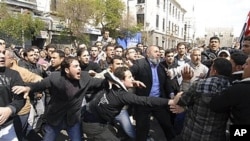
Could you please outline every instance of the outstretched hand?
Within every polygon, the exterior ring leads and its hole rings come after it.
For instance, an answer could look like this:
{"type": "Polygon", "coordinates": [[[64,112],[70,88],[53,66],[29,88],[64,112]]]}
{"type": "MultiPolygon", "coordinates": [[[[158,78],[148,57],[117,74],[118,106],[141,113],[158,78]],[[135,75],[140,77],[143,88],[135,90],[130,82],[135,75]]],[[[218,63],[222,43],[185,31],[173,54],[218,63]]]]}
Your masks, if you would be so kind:
{"type": "Polygon", "coordinates": [[[185,66],[181,72],[183,80],[191,80],[191,79],[194,75],[194,71],[192,70],[190,66],[185,66]]]}
{"type": "Polygon", "coordinates": [[[133,83],[133,84],[135,87],[146,88],[146,86],[143,82],[134,80],[133,83]]]}
{"type": "Polygon", "coordinates": [[[28,95],[30,90],[30,87],[24,86],[16,86],[12,87],[12,92],[16,94],[19,94],[24,93],[24,98],[27,98],[28,95]]]}

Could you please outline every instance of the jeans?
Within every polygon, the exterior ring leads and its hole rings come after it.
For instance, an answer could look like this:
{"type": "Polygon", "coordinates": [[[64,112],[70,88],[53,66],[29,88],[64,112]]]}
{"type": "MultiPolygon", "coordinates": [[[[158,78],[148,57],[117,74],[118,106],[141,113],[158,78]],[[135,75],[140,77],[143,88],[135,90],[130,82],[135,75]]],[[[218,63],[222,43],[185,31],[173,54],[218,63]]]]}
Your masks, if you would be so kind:
{"type": "Polygon", "coordinates": [[[119,115],[116,116],[115,119],[116,120],[118,121],[125,132],[130,138],[135,139],[136,136],[135,129],[131,123],[127,109],[122,109],[119,115]]]}
{"type": "Polygon", "coordinates": [[[9,125],[4,128],[0,129],[0,141],[18,141],[18,139],[17,139],[13,124],[11,124],[9,125]]]}
{"type": "Polygon", "coordinates": [[[81,141],[81,136],[82,136],[80,128],[80,123],[76,123],[75,125],[71,126],[67,126],[65,122],[63,122],[57,126],[52,126],[48,124],[45,127],[45,132],[44,141],[55,141],[56,137],[57,137],[61,130],[65,129],[67,132],[71,141],[81,141]]]}

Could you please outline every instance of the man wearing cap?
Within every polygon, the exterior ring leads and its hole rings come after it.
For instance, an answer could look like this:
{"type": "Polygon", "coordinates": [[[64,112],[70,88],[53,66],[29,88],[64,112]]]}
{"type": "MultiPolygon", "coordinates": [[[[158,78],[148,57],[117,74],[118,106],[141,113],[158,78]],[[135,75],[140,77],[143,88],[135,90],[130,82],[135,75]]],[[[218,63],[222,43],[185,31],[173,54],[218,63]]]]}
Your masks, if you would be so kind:
{"type": "Polygon", "coordinates": [[[224,59],[230,60],[230,56],[231,56],[228,50],[222,49],[224,50],[221,50],[219,51],[217,56],[221,58],[226,58],[224,59]]]}

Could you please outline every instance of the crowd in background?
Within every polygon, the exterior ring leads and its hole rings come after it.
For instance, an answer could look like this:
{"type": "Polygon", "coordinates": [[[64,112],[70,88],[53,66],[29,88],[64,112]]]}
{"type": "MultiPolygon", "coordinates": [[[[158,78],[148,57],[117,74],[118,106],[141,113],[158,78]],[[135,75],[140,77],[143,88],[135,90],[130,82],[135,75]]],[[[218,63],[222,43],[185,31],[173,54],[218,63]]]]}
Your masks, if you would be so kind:
{"type": "Polygon", "coordinates": [[[250,36],[245,37],[241,48],[221,48],[219,37],[211,37],[208,46],[194,47],[187,47],[186,43],[179,42],[174,49],[165,49],[154,45],[147,46],[139,42],[135,47],[125,48],[113,40],[106,31],[91,47],[81,43],[75,48],[66,47],[59,50],[55,44],[49,44],[42,49],[35,46],[17,49],[6,46],[5,39],[0,39],[0,126],[0,140],[6,141],[37,140],[54,141],[61,130],[66,130],[71,141],[90,140],[115,140],[132,140],[143,141],[150,140],[149,131],[151,118],[156,119],[161,127],[167,140],[182,140],[193,141],[208,140],[219,141],[228,140],[228,126],[233,124],[240,125],[250,124],[250,97],[248,93],[250,89],[250,36]],[[118,134],[124,132],[123,136],[118,134]]]}

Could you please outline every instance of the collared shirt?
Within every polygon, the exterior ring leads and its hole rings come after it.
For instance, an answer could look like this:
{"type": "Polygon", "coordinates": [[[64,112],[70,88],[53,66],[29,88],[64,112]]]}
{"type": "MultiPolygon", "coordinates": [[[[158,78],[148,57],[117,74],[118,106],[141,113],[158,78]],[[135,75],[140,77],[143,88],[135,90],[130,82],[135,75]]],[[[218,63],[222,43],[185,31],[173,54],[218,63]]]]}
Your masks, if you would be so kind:
{"type": "Polygon", "coordinates": [[[150,62],[150,65],[152,73],[152,86],[149,96],[155,97],[159,97],[160,95],[160,84],[158,76],[158,72],[157,71],[158,65],[155,65],[150,62]]]}

